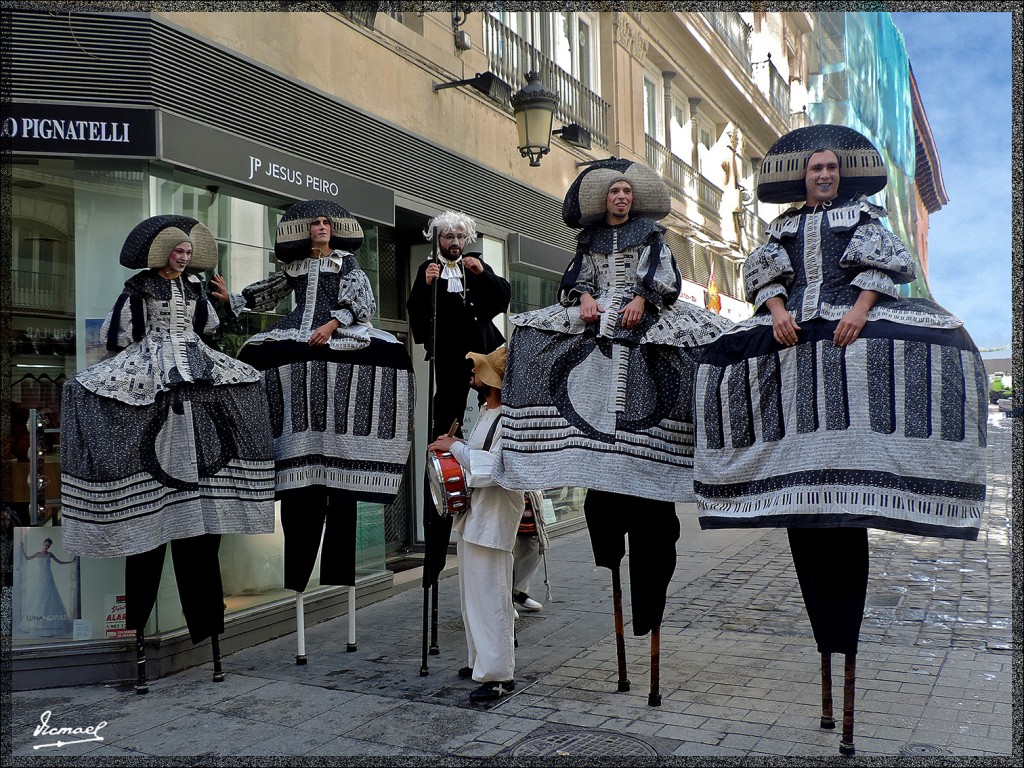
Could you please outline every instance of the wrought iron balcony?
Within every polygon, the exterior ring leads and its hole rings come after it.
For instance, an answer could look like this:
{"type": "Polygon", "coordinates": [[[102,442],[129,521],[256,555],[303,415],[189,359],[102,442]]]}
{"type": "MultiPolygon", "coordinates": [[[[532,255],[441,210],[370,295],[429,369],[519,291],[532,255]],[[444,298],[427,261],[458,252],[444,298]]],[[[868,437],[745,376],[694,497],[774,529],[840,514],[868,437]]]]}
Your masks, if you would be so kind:
{"type": "Polygon", "coordinates": [[[608,103],[490,14],[483,14],[483,46],[487,54],[489,70],[511,86],[514,92],[525,84],[524,76],[529,71],[534,70],[539,72],[545,85],[557,93],[560,99],[554,115],[564,124],[575,123],[589,130],[594,141],[606,147],[608,143],[608,123],[610,108],[608,103]]]}
{"type": "Polygon", "coordinates": [[[699,210],[708,218],[720,224],[721,216],[722,191],[690,166],[673,154],[659,142],[647,134],[646,139],[646,162],[661,175],[672,195],[681,200],[689,199],[697,203],[699,210]]]}
{"type": "Polygon", "coordinates": [[[74,294],[73,289],[69,291],[67,276],[32,271],[14,270],[12,274],[12,305],[19,309],[56,311],[62,315],[73,312],[74,302],[74,294]]]}
{"type": "Polygon", "coordinates": [[[750,27],[736,11],[706,11],[701,13],[708,21],[746,70],[749,71],[751,65],[749,40],[751,31],[750,27]]]}

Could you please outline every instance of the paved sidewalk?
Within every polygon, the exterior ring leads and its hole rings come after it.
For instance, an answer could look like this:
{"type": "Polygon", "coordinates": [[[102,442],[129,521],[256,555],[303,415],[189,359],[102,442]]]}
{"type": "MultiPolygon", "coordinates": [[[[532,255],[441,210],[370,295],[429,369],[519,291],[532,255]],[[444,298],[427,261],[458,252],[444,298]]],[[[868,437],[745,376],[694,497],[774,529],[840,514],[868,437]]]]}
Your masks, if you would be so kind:
{"type": "MultiPolygon", "coordinates": [[[[226,682],[213,684],[209,664],[152,681],[149,696],[136,696],[129,684],[84,686],[12,693],[10,737],[14,764],[32,764],[31,756],[135,757],[140,765],[169,756],[202,757],[204,763],[249,756],[353,759],[359,756],[421,757],[430,761],[469,758],[532,758],[562,754],[579,758],[794,756],[836,762],[840,732],[819,729],[819,661],[782,529],[700,532],[692,505],[679,505],[683,533],[661,634],[661,707],[648,707],[649,639],[626,636],[631,691],[618,694],[609,570],[594,568],[586,530],[555,538],[548,557],[552,596],[547,600],[539,577],[532,593],[546,606],[520,620],[516,693],[492,705],[471,705],[467,695],[476,685],[455,675],[466,662],[456,578],[441,580],[439,655],[428,657],[430,675],[420,676],[422,590],[414,588],[357,611],[358,651],[346,654],[347,616],[307,628],[308,666],[294,665],[294,633],[225,657],[226,682]],[[47,747],[56,739],[33,735],[45,710],[51,727],[103,726],[101,741],[47,747]]],[[[1011,419],[990,416],[989,502],[978,542],[944,541],[870,531],[870,581],[857,668],[855,761],[862,757],[918,757],[944,763],[961,756],[984,756],[984,764],[1018,764],[1021,744],[1012,737],[1011,419]]],[[[837,713],[842,713],[842,656],[833,664],[837,713]]],[[[629,620],[628,569],[622,567],[625,613],[629,620]]]]}

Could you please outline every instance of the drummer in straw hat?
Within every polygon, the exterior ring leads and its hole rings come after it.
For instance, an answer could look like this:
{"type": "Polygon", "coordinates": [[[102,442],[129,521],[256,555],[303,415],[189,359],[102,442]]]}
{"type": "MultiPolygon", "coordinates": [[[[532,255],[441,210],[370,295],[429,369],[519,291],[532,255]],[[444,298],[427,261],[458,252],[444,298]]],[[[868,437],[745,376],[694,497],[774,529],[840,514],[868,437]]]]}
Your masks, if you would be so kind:
{"type": "Polygon", "coordinates": [[[487,355],[471,352],[466,356],[474,363],[470,384],[486,401],[467,441],[443,434],[427,450],[450,452],[462,467],[468,488],[472,490],[468,511],[456,517],[452,527],[460,534],[457,543],[461,603],[467,643],[468,666],[459,670],[460,677],[470,677],[482,685],[470,694],[471,700],[481,702],[495,700],[514,691],[514,611],[511,599],[513,560],[512,552],[524,506],[524,491],[508,490],[494,483],[493,472],[501,461],[502,432],[501,417],[501,390],[508,348],[502,346],[487,355]]]}

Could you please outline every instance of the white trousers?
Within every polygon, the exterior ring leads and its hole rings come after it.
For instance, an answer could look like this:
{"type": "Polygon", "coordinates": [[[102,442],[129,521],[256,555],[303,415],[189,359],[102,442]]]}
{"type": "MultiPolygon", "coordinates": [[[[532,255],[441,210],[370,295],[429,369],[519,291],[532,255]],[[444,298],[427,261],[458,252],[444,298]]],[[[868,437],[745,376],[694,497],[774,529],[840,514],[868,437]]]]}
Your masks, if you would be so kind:
{"type": "Polygon", "coordinates": [[[531,580],[540,565],[542,558],[540,551],[540,539],[536,536],[523,536],[517,535],[513,551],[514,561],[514,571],[513,592],[529,593],[531,580]]]}
{"type": "Polygon", "coordinates": [[[457,542],[458,569],[462,612],[465,628],[468,664],[473,670],[473,680],[479,682],[514,680],[514,616],[511,598],[512,564],[512,553],[467,542],[459,535],[457,542]]]}

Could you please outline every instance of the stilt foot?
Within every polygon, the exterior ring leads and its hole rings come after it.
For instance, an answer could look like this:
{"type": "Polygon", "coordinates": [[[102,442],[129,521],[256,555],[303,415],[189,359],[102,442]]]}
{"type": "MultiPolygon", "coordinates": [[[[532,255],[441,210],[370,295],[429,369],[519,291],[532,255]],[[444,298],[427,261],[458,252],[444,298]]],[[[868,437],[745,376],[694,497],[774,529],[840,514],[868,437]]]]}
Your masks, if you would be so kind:
{"type": "Polygon", "coordinates": [[[620,692],[629,692],[631,688],[631,684],[629,680],[618,680],[617,691],[620,692]]]}
{"type": "Polygon", "coordinates": [[[653,707],[654,706],[660,706],[662,702],[662,698],[661,694],[657,693],[650,693],[648,699],[648,705],[653,707]]]}
{"type": "Polygon", "coordinates": [[[846,756],[851,756],[855,755],[855,749],[853,743],[841,742],[839,747],[839,751],[841,755],[846,756]]]}
{"type": "Polygon", "coordinates": [[[296,655],[296,662],[295,660],[296,665],[307,665],[307,657],[304,655],[296,655]]]}
{"type": "Polygon", "coordinates": [[[137,695],[143,695],[148,694],[149,690],[148,682],[143,684],[137,684],[135,687],[135,691],[137,695]]]}
{"type": "Polygon", "coordinates": [[[214,673],[212,678],[213,682],[225,682],[225,674],[222,670],[214,673]]]}
{"type": "Polygon", "coordinates": [[[349,652],[355,652],[357,649],[357,644],[355,643],[347,643],[346,647],[346,651],[349,652]]]}
{"type": "Polygon", "coordinates": [[[429,676],[429,670],[426,666],[422,666],[419,671],[419,675],[422,676],[429,676]]]}
{"type": "Polygon", "coordinates": [[[438,645],[431,645],[429,649],[429,654],[432,655],[438,655],[440,654],[440,650],[438,645]]]}
{"type": "Polygon", "coordinates": [[[835,719],[832,717],[826,717],[822,716],[820,720],[820,727],[823,729],[834,729],[836,726],[835,719]]]}

